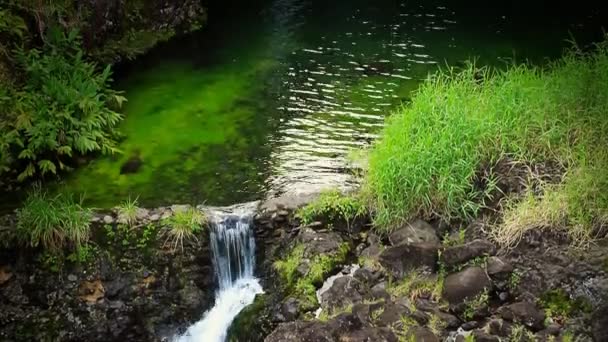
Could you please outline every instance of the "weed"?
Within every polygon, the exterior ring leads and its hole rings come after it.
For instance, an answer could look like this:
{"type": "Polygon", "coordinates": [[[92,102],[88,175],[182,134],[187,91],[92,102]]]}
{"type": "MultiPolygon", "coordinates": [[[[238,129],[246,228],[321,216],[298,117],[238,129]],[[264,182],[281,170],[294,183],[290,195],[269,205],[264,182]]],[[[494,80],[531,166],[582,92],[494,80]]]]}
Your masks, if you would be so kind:
{"type": "Polygon", "coordinates": [[[190,208],[186,210],[177,212],[172,216],[166,219],[165,222],[167,226],[165,232],[167,236],[166,240],[175,252],[179,246],[183,252],[184,241],[194,240],[198,241],[196,235],[202,231],[203,225],[207,224],[207,217],[200,211],[194,208],[190,208]]]}
{"type": "Polygon", "coordinates": [[[55,273],[59,273],[63,267],[63,255],[55,251],[45,251],[40,255],[38,260],[42,263],[43,268],[55,273]]]}
{"type": "Polygon", "coordinates": [[[515,270],[510,274],[509,281],[508,285],[511,290],[516,290],[519,285],[521,281],[521,274],[519,271],[515,270]]]}
{"type": "Polygon", "coordinates": [[[67,260],[73,263],[88,264],[93,258],[96,251],[96,247],[86,244],[88,245],[83,245],[78,248],[67,256],[67,260]]]}
{"type": "Polygon", "coordinates": [[[90,221],[92,217],[92,211],[81,206],[82,198],[79,202],[75,202],[72,195],[62,194],[51,197],[37,186],[29,194],[22,207],[17,212],[17,236],[25,244],[33,247],[40,246],[50,249],[58,249],[68,245],[78,248],[89,239],[90,221]]]}
{"type": "Polygon", "coordinates": [[[406,275],[399,283],[394,283],[390,282],[387,291],[391,296],[395,298],[407,296],[411,301],[424,296],[431,296],[432,299],[437,301],[440,299],[441,295],[443,281],[438,278],[434,278],[425,275],[419,270],[413,270],[406,275]]]}
{"type": "Polygon", "coordinates": [[[138,240],[137,244],[138,248],[142,249],[146,247],[150,242],[154,236],[156,228],[153,224],[149,223],[150,224],[145,225],[141,236],[138,240]]]}
{"type": "Polygon", "coordinates": [[[353,304],[349,304],[347,305],[342,307],[334,308],[333,310],[329,310],[327,309],[323,310],[319,316],[319,320],[323,321],[327,321],[341,314],[346,313],[352,313],[353,304]]]}
{"type": "Polygon", "coordinates": [[[119,219],[123,220],[129,226],[133,226],[137,219],[137,215],[139,207],[138,206],[138,198],[133,200],[129,197],[128,199],[119,205],[117,209],[118,211],[118,215],[119,219]]]}
{"type": "Polygon", "coordinates": [[[437,336],[441,336],[442,332],[444,328],[445,330],[446,324],[439,316],[435,314],[431,314],[428,323],[428,328],[437,336]]]}

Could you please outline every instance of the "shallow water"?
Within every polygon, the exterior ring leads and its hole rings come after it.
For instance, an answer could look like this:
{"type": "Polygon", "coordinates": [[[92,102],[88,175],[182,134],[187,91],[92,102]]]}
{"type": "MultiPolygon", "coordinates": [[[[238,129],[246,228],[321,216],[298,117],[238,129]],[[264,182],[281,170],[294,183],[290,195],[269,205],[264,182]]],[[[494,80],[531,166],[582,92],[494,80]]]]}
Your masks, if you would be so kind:
{"type": "Polygon", "coordinates": [[[209,26],[200,32],[162,45],[147,56],[122,69],[117,76],[117,86],[125,91],[129,101],[124,109],[126,118],[120,129],[125,137],[120,146],[124,154],[96,160],[76,172],[66,180],[66,189],[86,194],[90,205],[113,206],[130,196],[147,206],[175,203],[202,203],[222,205],[253,200],[283,193],[308,192],[319,188],[348,185],[352,181],[349,171],[349,151],[367,146],[376,137],[387,115],[402,103],[409,101],[412,93],[429,72],[476,56],[478,64],[501,66],[513,61],[541,63],[560,54],[570,34],[583,42],[600,38],[600,11],[582,3],[576,8],[532,7],[527,3],[510,2],[505,4],[469,1],[457,6],[451,1],[275,0],[253,5],[232,1],[211,9],[209,26]],[[143,161],[137,173],[120,174],[121,166],[131,157],[143,161]]]}

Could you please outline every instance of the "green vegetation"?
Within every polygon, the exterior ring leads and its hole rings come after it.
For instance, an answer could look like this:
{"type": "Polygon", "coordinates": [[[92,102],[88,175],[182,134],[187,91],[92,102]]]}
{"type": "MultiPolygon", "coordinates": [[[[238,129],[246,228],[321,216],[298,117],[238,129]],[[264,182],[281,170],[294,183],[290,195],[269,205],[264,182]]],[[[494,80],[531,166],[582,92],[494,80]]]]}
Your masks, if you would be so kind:
{"type": "Polygon", "coordinates": [[[539,301],[540,306],[545,310],[546,318],[562,323],[579,311],[587,312],[591,311],[590,303],[583,299],[571,299],[567,293],[562,289],[556,289],[545,292],[540,298],[539,301]]]}
{"type": "Polygon", "coordinates": [[[401,281],[397,283],[390,282],[387,291],[393,298],[407,297],[413,300],[422,297],[430,296],[433,301],[440,301],[443,288],[443,277],[441,276],[435,277],[423,274],[420,270],[411,270],[401,281]]]}
{"type": "Polygon", "coordinates": [[[349,304],[343,307],[335,308],[334,309],[330,311],[326,309],[327,310],[322,310],[318,318],[320,320],[325,322],[341,314],[346,313],[352,313],[353,304],[349,304]]]}
{"type": "Polygon", "coordinates": [[[129,199],[125,201],[118,206],[118,213],[119,219],[124,220],[127,225],[132,226],[136,222],[138,210],[139,209],[138,204],[138,199],[132,200],[129,196],[129,199]]]}
{"type": "Polygon", "coordinates": [[[473,319],[475,315],[478,311],[488,307],[489,301],[489,294],[487,289],[471,299],[467,299],[465,302],[465,308],[463,314],[464,319],[468,321],[469,320],[473,319]]]}
{"type": "Polygon", "coordinates": [[[308,224],[318,219],[326,219],[330,221],[344,220],[349,228],[351,223],[356,219],[363,216],[367,212],[365,206],[361,200],[351,195],[343,195],[337,190],[330,190],[321,193],[317,199],[297,211],[296,216],[301,220],[303,224],[308,224]]]}
{"type": "Polygon", "coordinates": [[[90,209],[86,209],[81,206],[82,199],[78,202],[74,200],[73,196],[64,194],[54,196],[50,196],[39,188],[35,188],[25,201],[22,208],[17,211],[17,238],[26,245],[33,247],[41,246],[45,248],[55,250],[68,246],[78,249],[88,240],[91,217],[92,213],[90,209]]]}
{"type": "Polygon", "coordinates": [[[331,255],[327,254],[314,256],[308,263],[308,270],[306,274],[300,276],[297,271],[299,265],[303,262],[307,262],[304,257],[305,251],[305,246],[301,244],[295,245],[284,259],[275,261],[273,265],[283,280],[287,291],[292,293],[301,301],[300,305],[311,308],[317,304],[316,291],[318,285],[323,282],[324,278],[337,266],[345,261],[350,249],[350,245],[346,243],[341,245],[336,253],[331,255]]]}
{"type": "Polygon", "coordinates": [[[166,240],[174,251],[179,246],[183,252],[184,241],[198,241],[197,235],[203,230],[203,226],[207,224],[208,220],[204,213],[195,208],[190,208],[173,213],[173,215],[165,220],[166,228],[165,227],[166,240]]]}
{"type": "Polygon", "coordinates": [[[550,162],[566,170],[560,184],[546,184],[530,173],[530,185],[540,185],[540,189],[522,200],[516,197],[507,202],[504,223],[495,228],[494,236],[500,244],[508,245],[517,241],[523,232],[531,227],[557,227],[567,229],[574,241],[585,241],[592,237],[593,226],[608,222],[608,157],[604,147],[608,145],[608,97],[605,90],[608,86],[608,42],[602,42],[590,55],[573,50],[545,70],[523,65],[499,71],[471,66],[458,73],[451,69],[438,73],[421,86],[411,104],[403,108],[389,120],[381,138],[371,150],[364,191],[376,214],[375,222],[383,231],[416,217],[468,218],[479,212],[498,190],[499,170],[494,169],[500,162],[511,161],[511,166],[550,162]]]}

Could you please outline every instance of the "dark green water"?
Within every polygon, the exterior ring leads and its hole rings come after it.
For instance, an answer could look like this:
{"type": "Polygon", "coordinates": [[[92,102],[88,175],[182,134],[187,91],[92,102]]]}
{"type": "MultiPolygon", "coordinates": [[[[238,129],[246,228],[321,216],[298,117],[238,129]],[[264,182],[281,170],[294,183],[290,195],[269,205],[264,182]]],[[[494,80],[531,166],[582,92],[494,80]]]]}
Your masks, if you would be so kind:
{"type": "Polygon", "coordinates": [[[571,35],[583,43],[601,38],[602,13],[591,5],[577,4],[577,8],[534,6],[522,2],[497,5],[493,2],[467,2],[459,5],[448,1],[369,1],[355,0],[313,1],[277,0],[244,5],[235,1],[211,8],[209,26],[198,33],[169,42],[119,72],[118,87],[125,90],[129,101],[124,110],[126,118],[121,128],[126,138],[120,145],[125,154],[94,161],[77,171],[64,182],[68,190],[85,194],[91,205],[113,206],[130,196],[149,206],[171,203],[205,203],[219,205],[258,199],[287,192],[307,192],[321,188],[347,185],[353,180],[347,171],[349,151],[366,146],[372,141],[393,109],[410,99],[411,93],[428,73],[473,57],[481,64],[503,66],[507,63],[529,61],[539,64],[560,55],[571,35]],[[137,173],[120,174],[121,165],[132,156],[138,156],[144,162],[137,173]]]}

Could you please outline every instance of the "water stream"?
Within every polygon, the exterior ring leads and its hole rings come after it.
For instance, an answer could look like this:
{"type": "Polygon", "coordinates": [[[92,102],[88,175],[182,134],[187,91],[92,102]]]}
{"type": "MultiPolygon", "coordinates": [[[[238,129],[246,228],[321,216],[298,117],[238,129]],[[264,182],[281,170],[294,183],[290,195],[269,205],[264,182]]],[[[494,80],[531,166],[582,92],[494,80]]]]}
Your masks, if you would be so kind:
{"type": "Polygon", "coordinates": [[[255,241],[252,229],[253,204],[214,211],[211,214],[213,222],[210,231],[210,243],[213,256],[213,265],[218,282],[218,288],[213,308],[206,312],[201,320],[188,328],[185,334],[176,339],[177,342],[224,342],[229,327],[234,319],[242,309],[253,302],[257,294],[263,293],[263,289],[254,275],[255,263],[255,241]]]}

